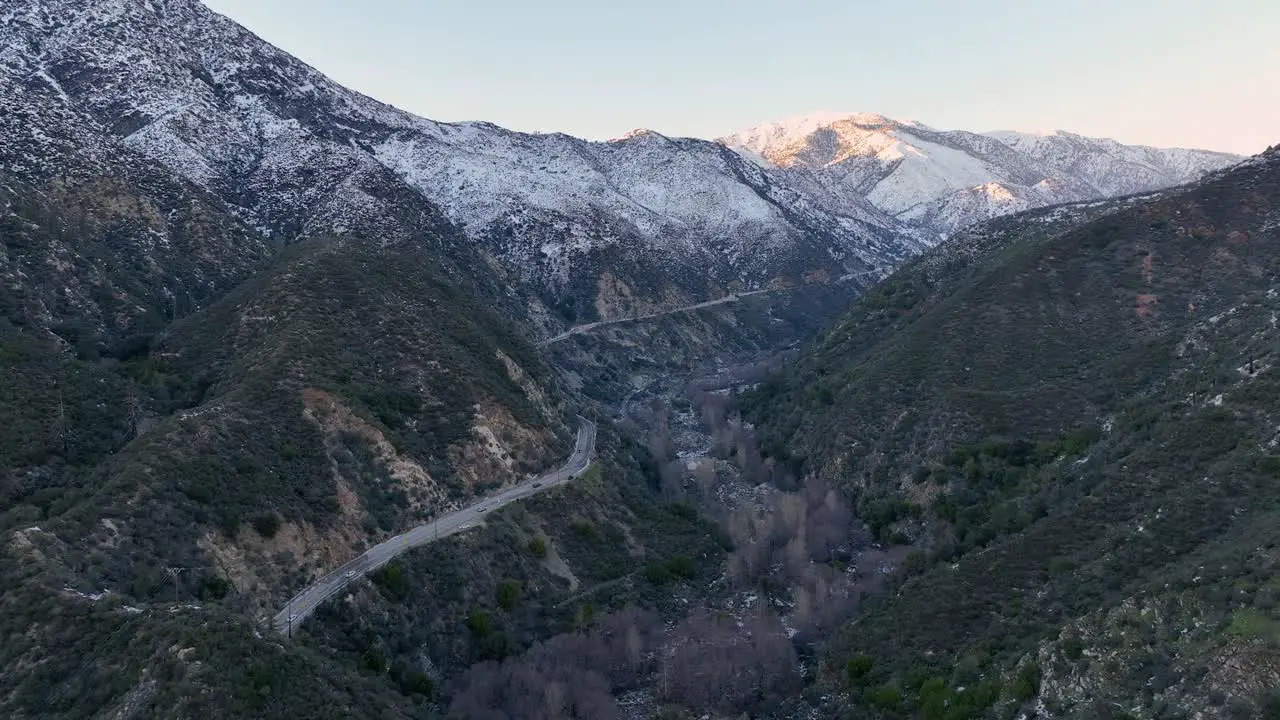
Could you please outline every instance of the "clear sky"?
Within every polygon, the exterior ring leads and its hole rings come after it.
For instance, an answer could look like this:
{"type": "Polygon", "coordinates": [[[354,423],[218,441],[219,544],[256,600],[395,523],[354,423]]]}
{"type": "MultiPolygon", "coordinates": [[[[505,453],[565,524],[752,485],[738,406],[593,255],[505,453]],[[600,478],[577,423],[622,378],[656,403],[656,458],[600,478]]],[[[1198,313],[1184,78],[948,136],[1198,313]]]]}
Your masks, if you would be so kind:
{"type": "Polygon", "coordinates": [[[671,135],[714,137],[757,123],[818,111],[868,111],[948,129],[1041,131],[1058,128],[1135,143],[1200,147],[1252,154],[1280,141],[1280,0],[705,0],[204,0],[207,4],[351,88],[417,114],[441,121],[486,120],[518,130],[556,130],[593,139],[610,138],[640,126],[671,135]]]}

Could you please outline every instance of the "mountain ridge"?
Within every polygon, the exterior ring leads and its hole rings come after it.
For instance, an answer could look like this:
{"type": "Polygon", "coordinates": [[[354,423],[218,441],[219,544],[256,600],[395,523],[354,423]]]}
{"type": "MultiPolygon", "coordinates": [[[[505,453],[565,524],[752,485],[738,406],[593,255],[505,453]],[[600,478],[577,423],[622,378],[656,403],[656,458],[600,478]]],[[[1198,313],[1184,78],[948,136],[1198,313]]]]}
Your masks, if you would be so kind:
{"type": "Polygon", "coordinates": [[[307,235],[351,235],[389,243],[434,237],[460,270],[484,266],[487,255],[502,269],[493,292],[507,296],[508,311],[547,331],[596,314],[611,302],[601,284],[607,267],[632,293],[660,302],[712,299],[735,285],[753,287],[818,270],[834,275],[891,267],[932,240],[866,204],[835,213],[818,207],[781,179],[711,141],[666,138],[650,132],[612,142],[588,142],[560,133],[524,134],[483,122],[442,123],[418,117],[343,87],[194,0],[112,0],[89,7],[67,0],[22,0],[0,18],[0,30],[13,40],[0,47],[0,70],[11,82],[48,93],[80,131],[120,143],[223,199],[239,218],[279,244],[307,235]],[[569,318],[559,318],[557,307],[569,301],[576,308],[569,318]],[[511,290],[511,277],[530,292],[511,290]]]}
{"type": "Polygon", "coordinates": [[[779,170],[794,183],[826,198],[822,206],[834,209],[864,198],[873,206],[906,223],[944,235],[973,223],[1031,208],[1142,192],[1182,184],[1243,159],[1239,156],[1211,151],[1129,145],[1058,130],[1051,133],[941,131],[915,121],[900,121],[875,113],[821,113],[750,127],[720,138],[719,142],[743,150],[745,156],[779,170]]]}
{"type": "MultiPolygon", "coordinates": [[[[34,125],[53,122],[107,156],[125,150],[140,154],[224,201],[235,216],[277,246],[314,235],[356,236],[379,242],[433,242],[449,276],[469,283],[538,336],[550,337],[578,322],[609,319],[642,308],[671,308],[715,299],[737,290],[873,271],[886,272],[959,227],[1019,210],[1172,184],[1183,177],[1163,174],[1156,181],[1091,183],[1082,180],[1103,157],[1024,138],[1018,151],[1000,140],[973,133],[947,133],[874,114],[810,118],[803,130],[860,122],[867,127],[861,148],[878,159],[812,168],[815,157],[848,155],[839,142],[799,147],[807,161],[777,168],[741,143],[670,137],[644,129],[607,142],[591,142],[560,133],[519,133],[485,122],[442,123],[413,115],[344,87],[195,0],[113,0],[88,6],[68,0],[22,0],[0,17],[0,28],[12,41],[0,47],[0,75],[29,94],[42,94],[45,112],[34,125]],[[944,173],[904,151],[926,143],[946,160],[944,173]],[[914,144],[898,142],[891,133],[910,133],[914,144]]],[[[54,152],[38,138],[20,134],[0,139],[0,153],[20,159],[54,152]]]]}
{"type": "Polygon", "coordinates": [[[1030,211],[964,230],[905,266],[862,297],[785,371],[747,397],[747,412],[771,458],[801,474],[842,484],[882,541],[913,548],[895,587],[844,628],[831,646],[826,683],[872,717],[897,717],[897,710],[934,708],[967,703],[973,717],[1275,717],[1280,677],[1272,584],[1277,537],[1275,325],[1280,153],[1274,149],[1191,184],[1146,195],[1030,211]]]}

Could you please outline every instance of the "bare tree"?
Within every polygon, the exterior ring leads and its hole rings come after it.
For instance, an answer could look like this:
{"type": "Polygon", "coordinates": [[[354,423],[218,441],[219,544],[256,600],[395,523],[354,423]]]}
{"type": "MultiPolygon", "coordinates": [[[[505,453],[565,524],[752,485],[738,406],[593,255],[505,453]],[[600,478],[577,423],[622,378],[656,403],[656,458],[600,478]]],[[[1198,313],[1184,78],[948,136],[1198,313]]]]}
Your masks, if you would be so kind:
{"type": "Polygon", "coordinates": [[[684,480],[686,475],[684,462],[673,460],[661,464],[659,471],[664,499],[676,501],[684,499],[686,493],[684,480]]]}
{"type": "Polygon", "coordinates": [[[714,461],[704,458],[697,463],[694,468],[693,473],[696,486],[701,496],[708,499],[713,493],[716,487],[718,480],[716,469],[714,461]]]}
{"type": "Polygon", "coordinates": [[[653,416],[650,433],[648,439],[648,446],[655,459],[661,462],[671,459],[675,454],[670,432],[670,407],[660,401],[655,401],[653,405],[653,416]]]}
{"type": "Polygon", "coordinates": [[[799,684],[798,658],[784,628],[774,615],[767,613],[755,614],[741,620],[702,611],[691,616],[673,630],[664,694],[667,698],[701,711],[738,712],[749,708],[764,700],[795,689],[799,684]]]}
{"type": "Polygon", "coordinates": [[[665,639],[665,627],[655,614],[627,607],[617,613],[602,617],[591,632],[563,634],[533,646],[524,655],[499,663],[487,662],[474,665],[460,678],[450,706],[451,714],[462,718],[551,720],[560,718],[609,719],[621,716],[611,691],[630,687],[654,671],[649,659],[665,639]]]}

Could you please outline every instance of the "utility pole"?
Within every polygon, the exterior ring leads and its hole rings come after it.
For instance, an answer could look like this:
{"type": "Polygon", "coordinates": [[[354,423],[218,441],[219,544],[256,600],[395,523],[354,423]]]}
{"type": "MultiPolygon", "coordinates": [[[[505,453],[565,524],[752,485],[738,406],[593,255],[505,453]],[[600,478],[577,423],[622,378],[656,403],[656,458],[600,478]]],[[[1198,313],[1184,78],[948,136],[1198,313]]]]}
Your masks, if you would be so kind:
{"type": "Polygon", "coordinates": [[[130,391],[128,402],[128,411],[130,435],[131,439],[138,437],[142,418],[142,410],[140,401],[136,394],[130,391]]]}
{"type": "Polygon", "coordinates": [[[179,575],[188,568],[182,567],[165,567],[164,570],[170,575],[173,580],[175,591],[175,600],[180,602],[182,591],[179,581],[179,575]]]}
{"type": "Polygon", "coordinates": [[[64,381],[65,377],[61,369],[59,370],[58,389],[59,427],[59,431],[64,461],[69,462],[69,441],[67,429],[65,405],[64,392],[64,381]]]}

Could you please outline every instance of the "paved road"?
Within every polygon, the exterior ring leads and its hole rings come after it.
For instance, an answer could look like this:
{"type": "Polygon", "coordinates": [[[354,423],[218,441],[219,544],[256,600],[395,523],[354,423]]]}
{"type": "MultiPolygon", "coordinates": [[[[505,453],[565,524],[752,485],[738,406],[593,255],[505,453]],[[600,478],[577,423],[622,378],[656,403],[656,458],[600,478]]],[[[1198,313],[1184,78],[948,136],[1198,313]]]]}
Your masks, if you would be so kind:
{"type": "Polygon", "coordinates": [[[567,331],[538,343],[543,346],[564,340],[571,336],[592,330],[599,327],[654,318],[724,304],[736,302],[741,298],[764,293],[778,291],[778,289],[763,289],[733,293],[718,299],[642,315],[584,324],[571,327],[567,331]]]}
{"type": "Polygon", "coordinates": [[[405,551],[471,528],[481,523],[485,514],[518,500],[566,483],[587,468],[594,450],[597,426],[583,417],[580,422],[575,449],[565,464],[553,471],[474,502],[466,508],[444,515],[375,546],[312,584],[293,597],[273,619],[274,626],[280,633],[288,633],[313,612],[318,605],[344,588],[347,584],[380,567],[405,551]]]}
{"type": "MultiPolygon", "coordinates": [[[[722,298],[643,315],[596,322],[574,326],[562,333],[542,341],[537,345],[544,346],[559,342],[573,336],[605,326],[654,318],[708,307],[737,302],[742,298],[760,294],[790,291],[802,286],[789,286],[780,288],[770,288],[732,293],[722,298]]],[[[882,270],[846,274],[834,282],[844,282],[855,278],[885,275],[882,270]]]]}

